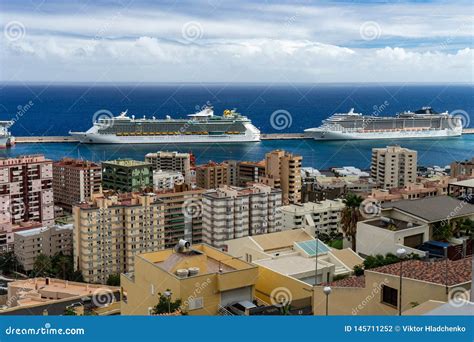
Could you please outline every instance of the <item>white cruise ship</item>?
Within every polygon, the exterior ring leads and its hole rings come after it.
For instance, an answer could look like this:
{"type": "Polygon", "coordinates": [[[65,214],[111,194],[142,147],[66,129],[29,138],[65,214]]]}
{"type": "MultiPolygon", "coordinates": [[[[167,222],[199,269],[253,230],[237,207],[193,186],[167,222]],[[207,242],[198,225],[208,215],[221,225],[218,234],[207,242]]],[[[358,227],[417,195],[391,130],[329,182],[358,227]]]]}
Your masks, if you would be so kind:
{"type": "Polygon", "coordinates": [[[357,113],[352,109],[347,113],[337,113],[326,119],[320,127],[306,129],[305,134],[316,140],[365,140],[376,139],[429,138],[461,136],[463,127],[462,118],[450,115],[448,112],[440,113],[435,112],[431,107],[425,107],[415,112],[410,111],[401,113],[394,117],[387,117],[364,115],[357,113]]]}
{"type": "Polygon", "coordinates": [[[225,110],[222,116],[215,116],[211,106],[205,106],[202,110],[194,114],[189,114],[187,119],[173,119],[168,116],[164,119],[150,118],[145,117],[138,119],[133,116],[128,116],[126,111],[115,117],[99,118],[87,132],[70,132],[71,136],[76,137],[81,143],[124,144],[156,144],[167,143],[171,144],[182,143],[232,143],[255,142],[260,141],[260,131],[253,125],[249,119],[233,110],[225,110]]]}

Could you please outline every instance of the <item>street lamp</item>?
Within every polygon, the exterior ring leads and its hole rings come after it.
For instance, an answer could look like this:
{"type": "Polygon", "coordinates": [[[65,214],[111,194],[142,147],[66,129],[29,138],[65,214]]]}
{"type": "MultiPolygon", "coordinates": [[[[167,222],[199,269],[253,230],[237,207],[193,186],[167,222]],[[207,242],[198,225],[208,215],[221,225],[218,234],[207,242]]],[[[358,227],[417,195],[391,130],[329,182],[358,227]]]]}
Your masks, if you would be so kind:
{"type": "Polygon", "coordinates": [[[397,257],[400,259],[400,270],[399,289],[398,312],[399,316],[403,315],[402,314],[402,288],[403,268],[403,261],[407,253],[406,249],[402,248],[398,248],[396,252],[397,257]]]}
{"type": "Polygon", "coordinates": [[[328,316],[328,312],[329,296],[331,294],[332,290],[333,289],[329,286],[325,286],[323,289],[323,291],[326,296],[326,316],[328,316]]]}
{"type": "Polygon", "coordinates": [[[171,305],[170,305],[172,293],[172,292],[168,290],[164,292],[164,296],[167,298],[168,302],[168,312],[170,315],[171,311],[171,305]]]}

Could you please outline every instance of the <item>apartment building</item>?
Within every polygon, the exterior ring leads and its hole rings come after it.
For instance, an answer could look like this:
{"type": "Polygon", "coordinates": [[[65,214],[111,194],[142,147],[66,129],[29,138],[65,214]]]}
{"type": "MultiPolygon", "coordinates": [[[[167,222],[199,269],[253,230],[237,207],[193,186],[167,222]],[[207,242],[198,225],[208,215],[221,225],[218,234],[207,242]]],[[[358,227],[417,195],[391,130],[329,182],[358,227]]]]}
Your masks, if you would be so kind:
{"type": "Polygon", "coordinates": [[[205,189],[215,189],[223,185],[228,185],[228,166],[225,162],[220,164],[218,163],[210,162],[207,164],[196,167],[196,183],[197,187],[205,189]]]}
{"type": "Polygon", "coordinates": [[[32,155],[12,158],[0,158],[0,230],[8,230],[11,226],[30,221],[38,222],[44,225],[54,224],[53,172],[52,160],[47,159],[42,155],[32,155]]]}
{"type": "Polygon", "coordinates": [[[468,176],[469,177],[474,176],[474,158],[470,159],[472,160],[456,161],[452,163],[451,162],[450,169],[451,169],[450,174],[452,177],[456,177],[456,178],[464,176],[468,176]]]}
{"type": "Polygon", "coordinates": [[[164,249],[165,233],[164,228],[163,203],[153,194],[124,194],[116,196],[106,196],[98,194],[93,196],[90,202],[77,204],[73,207],[74,227],[74,245],[73,252],[75,269],[81,271],[86,282],[99,283],[105,283],[109,275],[133,271],[133,261],[135,254],[164,249]]]}
{"type": "Polygon", "coordinates": [[[47,227],[41,227],[15,232],[14,243],[14,252],[18,260],[27,272],[32,270],[36,258],[41,254],[43,254],[51,257],[59,253],[66,255],[72,255],[73,235],[73,224],[68,224],[66,225],[55,225],[47,227]]]}
{"type": "Polygon", "coordinates": [[[122,298],[121,305],[121,315],[150,315],[159,301],[159,294],[169,290],[172,302],[180,298],[181,303],[180,311],[189,315],[217,315],[221,312],[227,312],[225,306],[238,302],[252,302],[255,297],[255,286],[258,276],[258,270],[257,266],[235,258],[205,244],[200,244],[182,248],[173,248],[162,251],[137,255],[135,259],[135,272],[121,275],[122,298]]]}
{"type": "Polygon", "coordinates": [[[184,176],[178,171],[173,171],[153,170],[153,188],[155,191],[164,190],[168,190],[172,189],[177,185],[182,185],[185,181],[184,176]]]}
{"type": "Polygon", "coordinates": [[[301,176],[301,169],[302,157],[280,150],[276,150],[266,154],[265,163],[265,176],[261,178],[261,182],[274,188],[282,190],[283,204],[301,203],[301,189],[302,185],[301,176]]]}
{"type": "Polygon", "coordinates": [[[372,149],[371,168],[371,177],[384,189],[403,187],[416,181],[417,173],[417,152],[409,149],[398,146],[388,146],[385,148],[376,148],[372,149]]]}
{"type": "Polygon", "coordinates": [[[176,189],[168,191],[161,191],[155,192],[155,197],[163,203],[163,214],[164,242],[164,248],[170,248],[176,245],[181,238],[193,243],[198,243],[202,242],[202,196],[205,191],[204,189],[192,189],[184,186],[179,192],[176,189]]]}
{"type": "Polygon", "coordinates": [[[83,202],[90,199],[93,193],[101,192],[101,166],[93,162],[68,158],[65,158],[53,164],[53,180],[54,200],[55,204],[65,209],[70,211],[75,203],[83,202]]]}
{"type": "Polygon", "coordinates": [[[191,165],[192,155],[189,153],[184,153],[164,151],[159,151],[154,153],[148,153],[145,157],[145,162],[152,165],[153,170],[157,170],[179,172],[184,176],[186,183],[190,184],[191,178],[191,165]]]}
{"type": "Polygon", "coordinates": [[[226,249],[225,241],[227,240],[267,233],[281,230],[281,214],[280,210],[282,199],[281,191],[262,184],[253,184],[251,187],[245,188],[225,186],[215,190],[209,191],[203,194],[202,220],[203,234],[203,242],[221,249],[226,249]]]}
{"type": "Polygon", "coordinates": [[[335,200],[326,200],[318,202],[309,202],[302,204],[294,204],[281,207],[283,225],[283,229],[307,228],[314,237],[315,229],[320,233],[324,233],[327,234],[341,232],[341,215],[345,205],[342,200],[339,199],[335,200]]]}
{"type": "Polygon", "coordinates": [[[153,181],[152,164],[144,162],[127,159],[119,159],[117,160],[102,162],[102,183],[103,189],[110,190],[114,190],[120,192],[132,192],[141,191],[147,189],[152,189],[153,185],[153,181]]]}

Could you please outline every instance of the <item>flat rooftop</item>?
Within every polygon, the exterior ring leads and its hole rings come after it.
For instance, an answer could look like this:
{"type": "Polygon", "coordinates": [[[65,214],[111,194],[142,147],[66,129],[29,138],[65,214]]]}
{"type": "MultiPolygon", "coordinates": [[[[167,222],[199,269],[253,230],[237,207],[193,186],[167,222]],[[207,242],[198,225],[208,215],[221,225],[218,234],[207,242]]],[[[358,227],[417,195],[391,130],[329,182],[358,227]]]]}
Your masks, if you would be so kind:
{"type": "Polygon", "coordinates": [[[374,219],[363,222],[366,224],[368,224],[376,227],[393,231],[400,231],[416,227],[419,227],[420,225],[396,219],[390,218],[386,219],[391,221],[386,221],[380,218],[376,218],[374,219]]]}
{"type": "Polygon", "coordinates": [[[393,202],[389,202],[382,204],[382,208],[394,208],[420,218],[428,222],[437,222],[445,220],[449,218],[461,217],[470,215],[474,215],[474,205],[468,203],[448,196],[436,196],[415,200],[404,200],[393,202]]]}
{"type": "Polygon", "coordinates": [[[185,262],[187,267],[195,267],[200,266],[203,264],[199,262],[194,262],[193,257],[200,255],[204,255],[206,260],[205,264],[207,268],[204,273],[207,274],[218,273],[220,270],[220,273],[224,273],[236,270],[236,269],[230,266],[220,262],[212,258],[201,253],[196,254],[194,250],[189,253],[185,253],[177,252],[172,254],[165,260],[154,264],[166,271],[171,273],[173,269],[175,269],[177,265],[181,265],[185,262]]]}
{"type": "MultiPolygon", "coordinates": [[[[275,271],[281,274],[290,276],[299,274],[307,272],[308,273],[314,273],[316,267],[315,258],[310,258],[304,257],[300,255],[294,254],[296,255],[286,255],[281,257],[269,259],[265,259],[254,261],[254,263],[265,267],[275,271]]],[[[318,260],[318,269],[322,269],[328,266],[326,263],[322,263],[321,260],[318,260]]]]}
{"type": "Polygon", "coordinates": [[[296,229],[292,230],[288,230],[284,231],[258,235],[253,236],[249,237],[256,242],[264,251],[270,251],[288,248],[293,248],[294,243],[297,242],[310,240],[315,239],[302,229],[296,229]]]}

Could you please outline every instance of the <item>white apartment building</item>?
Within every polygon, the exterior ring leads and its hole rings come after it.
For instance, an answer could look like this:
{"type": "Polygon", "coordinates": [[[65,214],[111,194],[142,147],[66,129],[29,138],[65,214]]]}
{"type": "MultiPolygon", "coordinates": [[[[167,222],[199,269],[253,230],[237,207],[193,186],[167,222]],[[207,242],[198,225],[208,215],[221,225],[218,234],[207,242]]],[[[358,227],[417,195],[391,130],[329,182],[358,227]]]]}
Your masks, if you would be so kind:
{"type": "Polygon", "coordinates": [[[416,181],[417,173],[417,151],[397,146],[388,146],[385,148],[376,148],[372,149],[371,169],[371,177],[384,189],[403,187],[416,181]]]}
{"type": "Polygon", "coordinates": [[[281,214],[280,209],[282,201],[282,196],[281,191],[262,184],[255,184],[247,188],[232,187],[226,186],[214,190],[210,190],[203,195],[202,219],[203,233],[203,242],[218,248],[224,249],[226,245],[225,241],[252,235],[264,234],[281,230],[281,214]]]}
{"type": "Polygon", "coordinates": [[[180,172],[185,178],[186,183],[190,184],[191,180],[191,153],[184,153],[163,151],[159,151],[154,153],[148,153],[145,157],[145,162],[152,164],[153,170],[157,170],[170,171],[180,172]]]}
{"type": "Polygon", "coordinates": [[[286,230],[298,228],[306,228],[314,237],[315,229],[320,233],[328,234],[332,232],[341,232],[341,213],[345,206],[342,200],[338,199],[336,200],[326,200],[318,202],[309,202],[302,204],[294,204],[281,207],[283,225],[283,229],[286,230]]]}
{"type": "Polygon", "coordinates": [[[184,183],[184,177],[180,172],[176,171],[172,171],[154,170],[153,173],[153,187],[155,191],[173,189],[175,185],[179,185],[184,183]]]}

